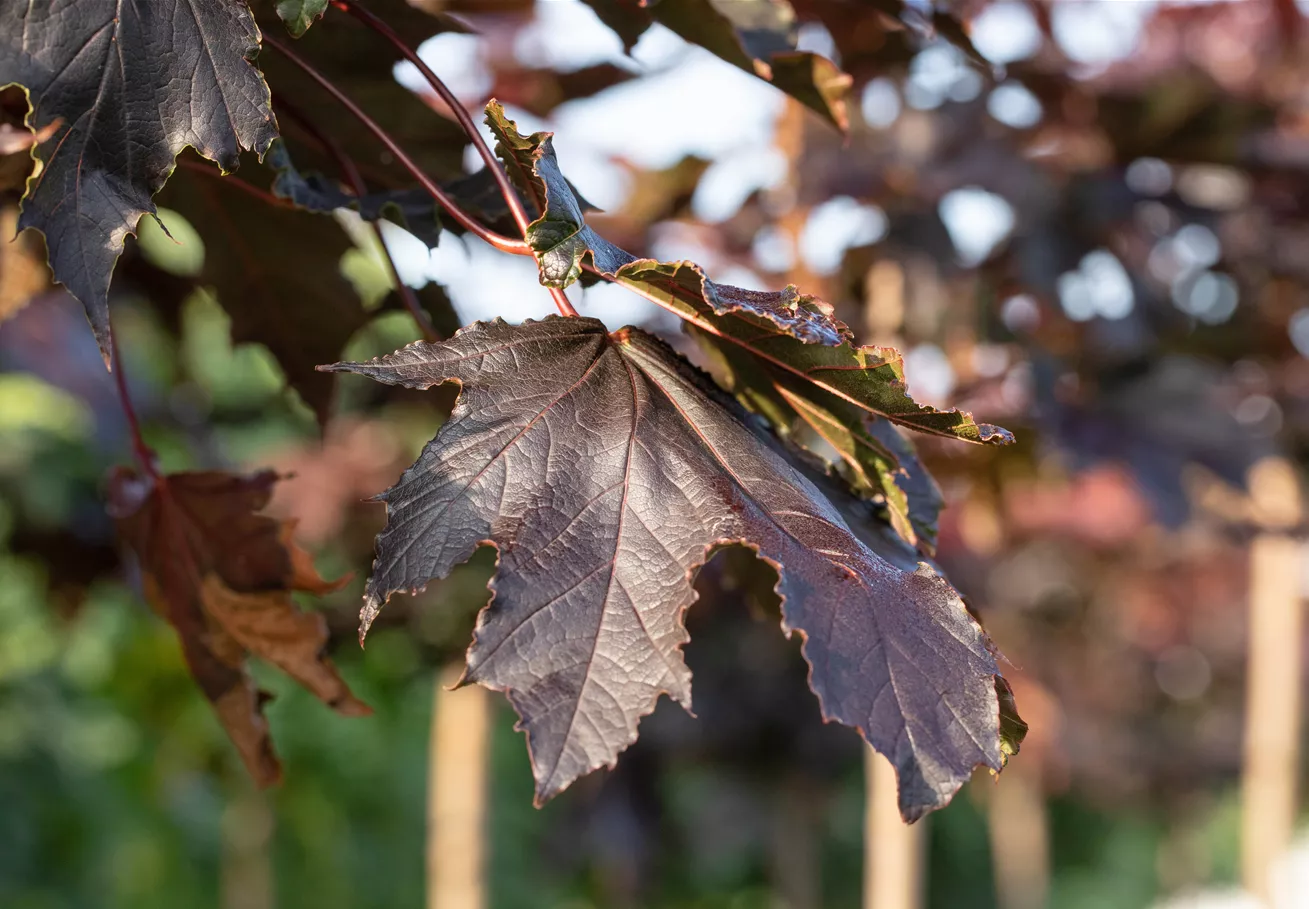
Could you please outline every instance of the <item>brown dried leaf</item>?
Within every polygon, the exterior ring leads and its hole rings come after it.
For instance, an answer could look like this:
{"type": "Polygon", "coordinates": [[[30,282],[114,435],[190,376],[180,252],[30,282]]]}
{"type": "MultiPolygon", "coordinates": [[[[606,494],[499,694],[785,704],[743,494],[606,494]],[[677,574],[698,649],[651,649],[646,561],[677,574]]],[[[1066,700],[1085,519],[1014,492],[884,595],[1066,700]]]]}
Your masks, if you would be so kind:
{"type": "Polygon", "coordinates": [[[246,476],[217,472],[176,473],[152,481],[127,468],[116,468],[109,480],[109,510],[121,537],[139,559],[147,601],[177,629],[190,670],[216,712],[255,781],[264,787],[278,781],[281,773],[261,708],[268,695],[258,690],[244,665],[249,653],[273,663],[344,716],[366,715],[372,711],[354,696],[323,652],[328,636],[322,615],[299,611],[290,595],[296,591],[323,594],[339,588],[346,579],[330,583],[317,574],[309,555],[291,539],[295,521],[280,522],[258,513],[267,503],[278,475],[268,471],[246,476]]]}

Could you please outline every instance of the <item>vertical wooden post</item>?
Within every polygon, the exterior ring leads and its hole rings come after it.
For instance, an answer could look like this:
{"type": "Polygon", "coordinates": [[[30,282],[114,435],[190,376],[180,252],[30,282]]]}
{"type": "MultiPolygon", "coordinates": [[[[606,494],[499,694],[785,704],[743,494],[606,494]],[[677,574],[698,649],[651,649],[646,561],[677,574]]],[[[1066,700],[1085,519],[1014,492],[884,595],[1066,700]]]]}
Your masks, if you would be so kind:
{"type": "Polygon", "coordinates": [[[996,783],[988,788],[986,810],[999,909],[1045,909],[1048,903],[1050,879],[1049,835],[1045,799],[1041,783],[1039,765],[1024,754],[1007,767],[996,783]]]}
{"type": "Polygon", "coordinates": [[[864,888],[863,909],[919,909],[923,904],[923,854],[926,824],[925,818],[912,825],[906,825],[899,814],[897,778],[891,763],[869,747],[865,749],[865,799],[864,888]]]}
{"type": "Polygon", "coordinates": [[[489,692],[475,684],[453,691],[447,689],[458,680],[462,666],[447,666],[437,677],[429,749],[427,855],[427,909],[483,909],[487,904],[485,880],[487,773],[489,734],[489,692]]]}
{"type": "Polygon", "coordinates": [[[1252,542],[1250,556],[1250,605],[1241,804],[1241,862],[1243,886],[1265,902],[1270,898],[1270,868],[1290,845],[1297,806],[1301,699],[1300,694],[1304,619],[1301,598],[1303,562],[1301,543],[1289,533],[1302,519],[1301,495],[1294,466],[1284,458],[1267,458],[1254,466],[1248,480],[1255,519],[1263,529],[1252,542]]]}
{"type": "Polygon", "coordinates": [[[271,842],[274,830],[274,819],[265,794],[255,788],[245,779],[235,785],[221,816],[220,825],[221,846],[220,901],[221,909],[271,909],[275,906],[274,881],[271,859],[271,842]]]}
{"type": "Polygon", "coordinates": [[[819,909],[823,906],[820,852],[822,807],[821,799],[802,778],[794,777],[779,782],[773,805],[769,846],[769,875],[777,900],[788,909],[819,909]]]}

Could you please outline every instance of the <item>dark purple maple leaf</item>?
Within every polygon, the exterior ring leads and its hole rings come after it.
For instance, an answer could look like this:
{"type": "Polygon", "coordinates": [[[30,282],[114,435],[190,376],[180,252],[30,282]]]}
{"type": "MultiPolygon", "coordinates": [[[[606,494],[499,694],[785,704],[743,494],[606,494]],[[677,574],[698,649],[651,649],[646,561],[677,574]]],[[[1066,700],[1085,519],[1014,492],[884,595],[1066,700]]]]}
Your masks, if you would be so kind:
{"type": "Polygon", "coordinates": [[[691,706],[690,674],[682,658],[683,612],[696,600],[692,579],[716,546],[745,543],[778,569],[784,631],[799,631],[824,717],[856,727],[898,769],[901,813],[909,821],[945,804],[977,765],[1002,768],[998,667],[988,641],[952,587],[927,563],[891,564],[859,537],[837,507],[729,397],[663,343],[631,327],[610,335],[597,319],[552,317],[524,324],[476,323],[442,343],[417,343],[373,361],[325,366],[419,389],[455,381],[463,388],[452,416],[396,485],[381,496],[389,510],[361,617],[362,635],[392,592],[420,589],[490,542],[500,550],[492,603],[480,615],[464,678],[507,693],[527,734],[540,803],[581,775],[616,760],[663,692],[691,706]]]}
{"type": "Polygon", "coordinates": [[[13,82],[26,88],[32,106],[27,125],[50,136],[37,149],[44,168],[28,187],[18,227],[36,227],[45,235],[53,275],[83,304],[106,360],[109,354],[108,286],[115,262],[142,215],[156,213],[152,198],[173,171],[175,156],[188,144],[226,171],[236,168],[242,148],[263,152],[277,135],[268,88],[253,62],[259,50],[259,30],[245,2],[161,0],[125,4],[94,0],[0,0],[0,85],[13,82]]]}

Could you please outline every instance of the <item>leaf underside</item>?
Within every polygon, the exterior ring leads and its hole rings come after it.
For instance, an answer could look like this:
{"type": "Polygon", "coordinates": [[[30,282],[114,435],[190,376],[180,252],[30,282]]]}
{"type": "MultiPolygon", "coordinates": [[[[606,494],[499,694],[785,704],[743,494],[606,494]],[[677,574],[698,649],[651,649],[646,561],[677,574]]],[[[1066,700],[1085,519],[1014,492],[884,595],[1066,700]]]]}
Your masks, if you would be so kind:
{"type": "Polygon", "coordinates": [[[175,156],[188,144],[226,171],[236,168],[241,149],[262,153],[277,134],[268,88],[253,61],[258,52],[259,31],[245,3],[155,0],[145,3],[110,3],[103,0],[0,0],[0,15],[6,37],[0,41],[0,84],[17,83],[27,90],[32,109],[27,124],[39,133],[57,123],[52,136],[36,151],[44,166],[29,186],[19,226],[37,228],[45,235],[53,275],[82,302],[106,360],[109,348],[108,287],[114,264],[142,215],[155,212],[151,198],[171,173],[175,156]]]}
{"type": "Polygon", "coordinates": [[[361,618],[364,632],[392,592],[421,589],[489,542],[500,550],[492,603],[480,615],[465,678],[507,692],[527,733],[539,801],[550,798],[579,776],[616,760],[662,692],[690,708],[690,676],[680,650],[687,639],[682,613],[694,602],[693,577],[714,547],[745,543],[778,570],[784,630],[799,633],[824,716],[857,728],[898,769],[901,812],[908,821],[945,804],[978,764],[998,770],[1003,765],[995,660],[984,634],[951,586],[927,563],[889,563],[855,531],[828,497],[716,386],[662,343],[634,328],[609,335],[596,319],[552,317],[520,326],[477,322],[444,343],[418,343],[376,360],[325,367],[419,389],[457,381],[461,396],[450,419],[396,485],[381,496],[389,509],[361,618]]]}
{"type": "Polygon", "coordinates": [[[889,420],[869,414],[833,394],[768,365],[737,345],[717,343],[717,338],[690,326],[689,330],[709,356],[716,380],[744,405],[767,420],[780,436],[826,460],[826,454],[833,451],[838,459],[827,464],[830,471],[842,477],[853,494],[882,500],[888,522],[904,541],[929,555],[934,552],[939,514],[944,503],[940,489],[918,457],[912,443],[889,420]]]}

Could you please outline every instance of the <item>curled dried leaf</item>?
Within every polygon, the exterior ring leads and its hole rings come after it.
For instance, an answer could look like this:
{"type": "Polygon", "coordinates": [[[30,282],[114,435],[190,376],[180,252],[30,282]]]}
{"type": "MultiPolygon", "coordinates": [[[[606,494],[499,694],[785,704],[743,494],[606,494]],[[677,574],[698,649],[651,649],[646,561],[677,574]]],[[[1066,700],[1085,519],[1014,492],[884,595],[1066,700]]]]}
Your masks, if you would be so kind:
{"type": "Polygon", "coordinates": [[[350,716],[368,715],[369,707],[354,697],[324,652],[328,634],[322,615],[299,610],[291,596],[296,591],[323,594],[340,588],[349,578],[328,582],[317,573],[308,554],[291,539],[295,521],[280,522],[258,513],[267,503],[277,476],[267,471],[247,476],[216,472],[176,473],[155,481],[120,467],[109,476],[108,507],[122,539],[139,560],[146,596],[152,607],[176,628],[189,667],[256,782],[267,786],[280,779],[280,767],[273,750],[262,705],[268,696],[258,690],[244,665],[252,654],[277,666],[338,712],[350,716]]]}

